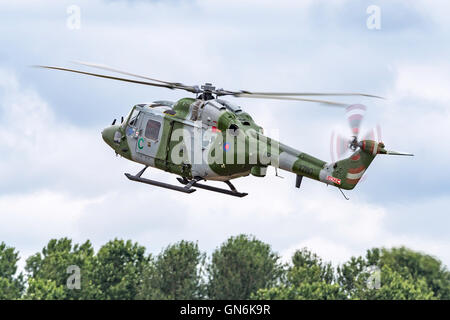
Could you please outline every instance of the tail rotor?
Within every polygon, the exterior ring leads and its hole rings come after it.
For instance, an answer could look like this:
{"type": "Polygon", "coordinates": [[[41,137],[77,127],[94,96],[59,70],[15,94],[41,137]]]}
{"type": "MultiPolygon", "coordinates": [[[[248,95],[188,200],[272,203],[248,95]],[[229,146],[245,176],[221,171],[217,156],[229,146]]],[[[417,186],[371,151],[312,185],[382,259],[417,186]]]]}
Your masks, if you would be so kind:
{"type": "Polygon", "coordinates": [[[385,150],[382,140],[381,126],[378,124],[364,135],[361,141],[358,138],[361,132],[361,125],[368,107],[361,104],[355,104],[347,107],[346,112],[348,122],[352,135],[350,139],[348,139],[338,133],[332,132],[330,150],[332,162],[338,161],[348,156],[350,152],[354,152],[359,148],[364,149],[364,141],[371,141],[383,147],[376,151],[381,154],[394,155],[400,155],[411,156],[414,154],[401,152],[385,150]]]}
{"type": "Polygon", "coordinates": [[[354,152],[359,146],[358,137],[360,133],[361,124],[367,111],[367,107],[361,104],[355,104],[347,107],[346,110],[347,120],[352,134],[350,139],[346,138],[340,134],[332,133],[331,142],[331,146],[330,148],[332,161],[335,162],[343,158],[348,155],[349,151],[354,152]]]}

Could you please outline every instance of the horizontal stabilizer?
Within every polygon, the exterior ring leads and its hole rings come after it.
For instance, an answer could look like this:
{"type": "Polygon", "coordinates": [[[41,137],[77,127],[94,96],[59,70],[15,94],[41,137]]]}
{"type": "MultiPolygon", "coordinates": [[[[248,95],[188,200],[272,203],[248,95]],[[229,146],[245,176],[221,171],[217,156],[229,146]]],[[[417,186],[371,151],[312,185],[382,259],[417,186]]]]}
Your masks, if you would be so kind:
{"type": "Polygon", "coordinates": [[[391,155],[395,155],[410,156],[414,156],[414,154],[408,153],[398,152],[394,151],[386,150],[386,154],[391,155]]]}

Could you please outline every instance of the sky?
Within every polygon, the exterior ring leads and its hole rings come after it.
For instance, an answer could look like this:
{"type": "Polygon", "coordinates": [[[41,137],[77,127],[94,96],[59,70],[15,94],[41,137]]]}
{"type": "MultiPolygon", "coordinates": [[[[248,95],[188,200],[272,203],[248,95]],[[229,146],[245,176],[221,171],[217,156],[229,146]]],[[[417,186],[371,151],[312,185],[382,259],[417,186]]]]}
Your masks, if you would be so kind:
{"type": "MultiPolygon", "coordinates": [[[[79,243],[90,239],[96,249],[113,238],[131,239],[138,242],[154,255],[169,244],[182,240],[198,241],[201,250],[210,253],[229,237],[241,233],[250,234],[267,243],[287,261],[295,250],[306,247],[336,265],[373,247],[404,246],[431,254],[450,266],[450,171],[447,166],[450,161],[450,63],[448,59],[450,51],[450,4],[445,1],[269,1],[265,0],[191,1],[183,0],[161,1],[50,1],[0,0],[0,199],[0,240],[20,251],[22,267],[26,257],[41,250],[50,238],[68,237],[79,243]],[[362,128],[363,133],[380,124],[386,149],[415,153],[415,157],[378,156],[355,189],[346,193],[350,200],[346,201],[337,189],[305,178],[300,190],[295,188],[295,175],[279,171],[284,178],[276,177],[272,168],[265,178],[250,177],[234,180],[237,189],[250,194],[243,199],[199,190],[192,194],[184,194],[127,181],[123,172],[137,173],[142,166],[119,157],[103,142],[100,132],[116,118],[126,115],[133,105],[156,100],[177,100],[190,94],[181,92],[86,77],[30,67],[39,64],[73,67],[76,60],[99,63],[160,79],[198,85],[207,82],[231,90],[347,92],[363,92],[383,96],[386,100],[347,98],[344,102],[365,104],[368,109],[362,128]],[[372,5],[379,9],[379,29],[368,26],[372,5]],[[74,5],[79,12],[79,25],[74,24],[74,5]]],[[[333,131],[350,136],[344,109],[299,102],[228,98],[251,114],[267,133],[276,132],[281,142],[330,162],[330,138],[333,131]]],[[[152,168],[146,173],[147,177],[176,184],[175,176],[152,168]]]]}

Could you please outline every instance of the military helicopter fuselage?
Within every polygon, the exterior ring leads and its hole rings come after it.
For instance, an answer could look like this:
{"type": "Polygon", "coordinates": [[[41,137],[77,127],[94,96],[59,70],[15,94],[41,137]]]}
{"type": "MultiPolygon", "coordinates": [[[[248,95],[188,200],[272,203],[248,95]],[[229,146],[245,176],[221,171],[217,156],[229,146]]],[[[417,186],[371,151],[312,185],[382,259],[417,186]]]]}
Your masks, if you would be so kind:
{"type": "Polygon", "coordinates": [[[349,158],[335,163],[328,163],[264,136],[262,127],[255,123],[251,116],[239,107],[225,100],[219,99],[204,100],[191,98],[183,98],[175,103],[164,101],[135,105],[121,124],[115,124],[103,130],[102,135],[105,142],[118,154],[130,160],[176,174],[187,180],[213,180],[226,181],[251,174],[258,177],[265,177],[268,165],[296,173],[298,188],[303,176],[345,189],[353,189],[377,153],[384,153],[383,144],[372,141],[363,141],[363,147],[349,158]]]}
{"type": "Polygon", "coordinates": [[[116,124],[116,120],[102,132],[103,139],[117,154],[129,160],[143,164],[144,168],[135,175],[124,173],[130,180],[187,193],[196,191],[195,187],[240,197],[248,195],[237,191],[230,181],[236,178],[251,175],[258,177],[265,177],[268,166],[282,169],[296,174],[296,188],[300,187],[303,176],[342,189],[353,190],[377,154],[413,155],[385,150],[383,143],[368,139],[358,141],[359,126],[361,121],[361,115],[355,115],[348,119],[354,136],[351,140],[343,140],[343,149],[353,151],[353,155],[339,161],[326,162],[265,136],[262,127],[255,123],[252,117],[238,106],[221,98],[227,96],[250,98],[299,101],[344,107],[349,111],[361,109],[360,105],[351,105],[340,102],[311,98],[318,96],[360,96],[374,98],[382,97],[360,93],[265,92],[236,91],[217,89],[209,83],[201,86],[164,81],[115,69],[107,66],[89,63],[77,62],[82,65],[129,76],[135,79],[121,77],[52,66],[37,66],[43,68],[57,70],[155,87],[182,90],[195,94],[197,98],[183,98],[176,102],[158,101],[152,103],[135,105],[127,116],[120,124],[116,124]],[[178,175],[178,180],[184,187],[141,177],[148,167],[153,167],[178,175]],[[199,183],[203,180],[224,181],[230,190],[199,183]]]}

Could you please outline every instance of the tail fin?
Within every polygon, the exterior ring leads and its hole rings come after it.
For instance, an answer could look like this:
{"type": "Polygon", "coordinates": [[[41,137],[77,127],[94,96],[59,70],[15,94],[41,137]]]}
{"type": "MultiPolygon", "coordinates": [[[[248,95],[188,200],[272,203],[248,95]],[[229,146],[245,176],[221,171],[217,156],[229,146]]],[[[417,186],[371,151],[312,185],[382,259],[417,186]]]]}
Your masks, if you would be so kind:
{"type": "Polygon", "coordinates": [[[348,158],[335,163],[333,172],[333,176],[339,179],[340,184],[338,187],[348,190],[353,189],[360,180],[367,169],[374,159],[377,154],[385,154],[388,152],[384,149],[384,145],[382,142],[378,142],[371,140],[364,140],[360,142],[360,148],[348,158]]]}

